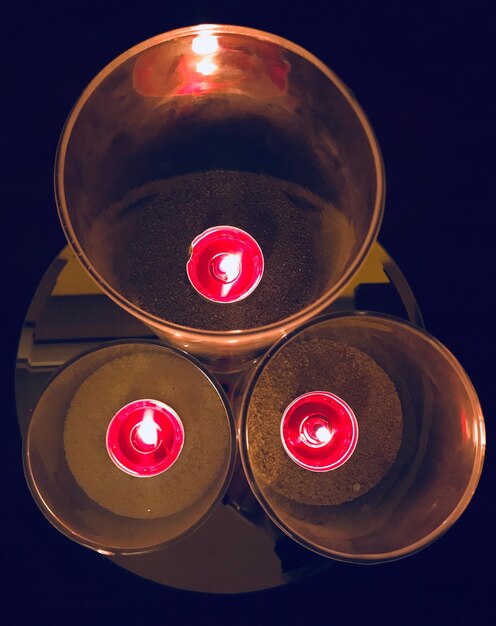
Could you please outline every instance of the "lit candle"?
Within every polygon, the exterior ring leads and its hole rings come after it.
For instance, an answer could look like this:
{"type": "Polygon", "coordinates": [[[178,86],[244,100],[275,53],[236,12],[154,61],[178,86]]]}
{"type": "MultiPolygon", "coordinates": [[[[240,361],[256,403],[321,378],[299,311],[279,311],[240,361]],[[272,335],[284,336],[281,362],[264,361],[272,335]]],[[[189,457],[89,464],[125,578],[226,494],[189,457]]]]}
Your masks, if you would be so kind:
{"type": "Polygon", "coordinates": [[[254,291],[262,278],[264,267],[264,259],[260,247],[253,237],[241,229],[229,226],[216,226],[205,231],[194,239],[191,245],[191,255],[186,267],[187,274],[191,284],[197,292],[207,299],[219,303],[229,303],[236,302],[245,298],[254,291]]]}
{"type": "Polygon", "coordinates": [[[339,397],[331,393],[323,391],[316,391],[301,395],[288,405],[284,413],[281,422],[281,438],[284,449],[290,458],[298,465],[308,470],[316,472],[324,472],[336,469],[344,464],[352,455],[356,447],[358,439],[358,426],[356,418],[351,408],[339,397]]]}
{"type": "Polygon", "coordinates": [[[111,459],[122,471],[133,476],[144,477],[155,476],[162,473],[171,467],[180,455],[184,442],[184,429],[178,414],[169,406],[156,400],[142,399],[130,403],[121,408],[112,419],[107,430],[106,440],[107,450],[111,459]]]}

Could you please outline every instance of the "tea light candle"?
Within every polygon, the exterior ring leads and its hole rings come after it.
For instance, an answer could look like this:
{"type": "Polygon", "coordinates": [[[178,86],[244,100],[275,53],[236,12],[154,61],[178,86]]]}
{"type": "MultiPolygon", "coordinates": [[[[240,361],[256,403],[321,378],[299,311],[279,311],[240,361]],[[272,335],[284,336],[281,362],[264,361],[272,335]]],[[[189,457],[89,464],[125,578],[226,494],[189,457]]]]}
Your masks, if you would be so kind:
{"type": "Polygon", "coordinates": [[[337,506],[361,497],[378,485],[388,473],[398,456],[403,436],[403,416],[402,405],[394,383],[386,372],[369,354],[353,346],[321,336],[311,337],[311,329],[293,338],[269,359],[258,378],[251,394],[244,432],[250,465],[257,482],[274,499],[300,514],[299,506],[337,506]]]}
{"type": "MultiPolygon", "coordinates": [[[[167,322],[194,329],[225,332],[252,329],[275,323],[301,311],[322,295],[323,276],[331,275],[334,267],[344,267],[353,236],[353,227],[341,213],[296,185],[270,177],[248,172],[214,170],[190,173],[160,181],[154,181],[123,199],[116,209],[118,215],[125,215],[123,228],[127,235],[118,239],[114,257],[113,270],[122,295],[142,310],[167,322]],[[193,243],[201,234],[224,227],[239,235],[240,230],[249,234],[263,252],[258,270],[261,280],[249,296],[224,306],[219,305],[219,297],[228,280],[236,275],[238,259],[218,257],[214,273],[221,271],[220,279],[211,277],[209,261],[217,254],[233,252],[223,249],[225,240],[202,265],[205,270],[207,283],[215,285],[215,299],[200,296],[195,286],[202,284],[193,269],[201,243],[196,246],[194,258],[190,259],[193,243]],[[319,243],[320,237],[315,230],[315,215],[321,215],[327,231],[343,234],[343,238],[325,250],[319,243]]],[[[98,224],[102,248],[108,240],[117,241],[115,234],[100,220],[98,224]]],[[[236,126],[218,130],[223,136],[235,134],[236,126]]],[[[227,283],[230,297],[241,280],[227,283]]],[[[247,271],[247,254],[240,259],[242,272],[247,271]]]]}
{"type": "Polygon", "coordinates": [[[293,400],[286,409],[281,420],[281,438],[284,449],[290,458],[297,464],[305,469],[316,472],[323,472],[330,471],[342,466],[351,456],[355,450],[358,439],[358,427],[357,420],[351,408],[339,397],[329,392],[323,391],[317,391],[304,394],[293,400]]]}
{"type": "Polygon", "coordinates": [[[246,232],[238,228],[230,226],[218,226],[208,229],[194,239],[191,245],[191,255],[186,267],[187,274],[191,284],[199,294],[211,301],[221,303],[230,303],[239,301],[245,298],[255,290],[262,277],[264,269],[264,258],[260,247],[254,238],[246,232]]]}
{"type": "Polygon", "coordinates": [[[111,420],[107,431],[106,440],[107,452],[114,463],[123,471],[133,476],[144,477],[156,476],[170,468],[178,458],[182,450],[184,442],[184,428],[178,415],[171,407],[159,401],[148,399],[144,399],[131,402],[122,407],[111,420]]]}
{"type": "Polygon", "coordinates": [[[90,499],[108,512],[131,519],[169,518],[187,526],[200,517],[206,503],[221,486],[229,466],[233,446],[230,440],[231,429],[224,402],[208,376],[186,357],[163,346],[145,343],[117,345],[109,350],[109,360],[86,374],[74,392],[64,420],[64,446],[68,467],[78,485],[90,499]]]}

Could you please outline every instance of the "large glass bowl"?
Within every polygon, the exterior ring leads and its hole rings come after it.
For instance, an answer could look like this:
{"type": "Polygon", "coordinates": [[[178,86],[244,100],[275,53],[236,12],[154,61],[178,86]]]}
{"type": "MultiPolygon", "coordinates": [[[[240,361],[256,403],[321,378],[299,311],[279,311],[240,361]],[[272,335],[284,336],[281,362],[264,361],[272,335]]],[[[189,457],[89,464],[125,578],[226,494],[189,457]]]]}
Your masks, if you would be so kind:
{"type": "Polygon", "coordinates": [[[151,328],[157,335],[214,364],[227,366],[253,357],[293,328],[309,320],[335,300],[360,267],[379,232],[384,200],[384,170],[379,148],[369,122],[351,92],[327,66],[301,47],[280,37],[246,27],[203,25],[167,32],[135,46],[110,63],[92,81],[75,104],[61,136],[56,163],[56,195],[60,218],[67,238],[83,266],[112,299],[151,328]],[[185,271],[193,239],[209,228],[223,225],[238,227],[252,235],[260,245],[266,262],[263,278],[253,293],[237,303],[221,304],[206,301],[190,285],[185,271]]]}
{"type": "Polygon", "coordinates": [[[395,318],[373,314],[358,313],[334,315],[317,319],[296,330],[273,347],[260,362],[244,395],[241,422],[241,459],[252,489],[267,513],[284,532],[303,545],[325,556],[340,560],[367,563],[399,559],[424,548],[443,534],[458,520],[474,494],[482,469],[485,446],[485,430],[480,404],[469,378],[453,355],[432,336],[408,323],[395,318]],[[340,468],[327,473],[313,474],[295,464],[283,449],[279,427],[284,410],[296,396],[313,390],[336,393],[355,410],[359,430],[358,443],[354,455],[362,454],[356,468],[351,466],[354,456],[340,468]],[[392,426],[385,417],[396,397],[401,405],[402,425],[394,456],[387,465],[379,452],[383,441],[392,437],[385,429],[392,426]],[[379,393],[385,400],[377,413],[372,440],[365,426],[374,402],[379,393]],[[375,387],[370,376],[364,376],[363,364],[380,372],[381,388],[375,387]],[[361,494],[362,485],[382,467],[380,481],[361,494]],[[338,487],[343,491],[350,486],[350,495],[340,496],[343,501],[329,506],[338,487]],[[387,376],[390,389],[385,396],[383,387],[387,376]],[[342,380],[341,372],[349,372],[349,379],[342,380]],[[339,369],[333,359],[341,359],[339,369]]]}

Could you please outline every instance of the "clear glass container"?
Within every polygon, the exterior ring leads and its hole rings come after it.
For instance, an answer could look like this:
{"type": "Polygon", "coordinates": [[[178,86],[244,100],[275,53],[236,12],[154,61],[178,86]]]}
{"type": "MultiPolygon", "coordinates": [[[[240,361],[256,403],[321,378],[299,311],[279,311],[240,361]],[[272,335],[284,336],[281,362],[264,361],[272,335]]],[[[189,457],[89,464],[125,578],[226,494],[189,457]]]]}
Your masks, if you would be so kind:
{"type": "Polygon", "coordinates": [[[280,528],[299,543],[325,556],[340,560],[367,563],[399,559],[424,548],[449,529],[465,510],[474,493],[482,470],[485,447],[485,431],[481,408],[473,386],[455,357],[432,336],[408,323],[395,318],[373,314],[358,313],[334,315],[319,318],[294,331],[270,349],[258,365],[244,395],[241,422],[241,459],[252,489],[267,513],[280,528]],[[278,428],[285,409],[300,393],[325,391],[337,394],[354,409],[359,431],[357,447],[352,457],[341,468],[325,473],[312,473],[294,463],[284,451],[278,428]]]}
{"type": "Polygon", "coordinates": [[[69,361],[52,377],[37,401],[24,442],[24,469],[30,490],[41,511],[56,528],[74,541],[105,554],[124,554],[143,553],[165,546],[191,532],[204,521],[224,496],[232,474],[236,452],[235,427],[231,409],[222,389],[195,360],[180,351],[149,341],[121,341],[107,344],[69,361]],[[184,432],[184,445],[174,464],[160,475],[132,476],[119,468],[111,458],[106,445],[107,426],[122,407],[141,399],[150,399],[166,405],[180,416],[184,432]]]}
{"type": "Polygon", "coordinates": [[[361,266],[379,231],[384,201],[384,173],[380,151],[368,120],[350,91],[333,72],[309,52],[278,36],[243,27],[203,25],[171,31],[143,42],[116,58],[89,84],[73,108],[61,136],[56,163],[56,194],[60,218],[67,238],[84,267],[112,299],[151,328],[157,335],[219,367],[229,368],[256,355],[293,328],[309,320],[335,300],[361,266]],[[264,275],[253,293],[239,302],[224,304],[206,301],[189,283],[186,271],[192,241],[207,229],[219,226],[232,226],[246,231],[261,247],[265,261],[264,275]]]}

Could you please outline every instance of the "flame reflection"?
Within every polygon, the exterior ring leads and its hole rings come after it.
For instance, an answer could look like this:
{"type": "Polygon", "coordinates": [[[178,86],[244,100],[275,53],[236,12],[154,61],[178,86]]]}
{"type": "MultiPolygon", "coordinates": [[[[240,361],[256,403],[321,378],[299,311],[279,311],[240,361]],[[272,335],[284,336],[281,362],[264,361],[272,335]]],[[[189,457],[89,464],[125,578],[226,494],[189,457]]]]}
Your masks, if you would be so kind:
{"type": "Polygon", "coordinates": [[[217,65],[209,58],[204,58],[196,64],[196,71],[201,74],[207,76],[212,74],[217,70],[217,65]]]}
{"type": "Polygon", "coordinates": [[[291,66],[278,46],[260,41],[250,41],[228,34],[216,36],[207,31],[185,41],[159,45],[146,50],[138,56],[133,69],[133,87],[141,96],[170,97],[214,93],[234,93],[266,98],[281,96],[288,91],[288,76],[291,66]]]}
{"type": "Polygon", "coordinates": [[[323,444],[328,443],[331,439],[332,435],[331,432],[328,427],[322,425],[315,430],[315,435],[318,441],[323,444]]]}
{"type": "Polygon", "coordinates": [[[215,53],[218,49],[218,38],[214,35],[208,32],[204,32],[193,39],[192,44],[192,49],[195,53],[200,55],[211,54],[215,53]]]}

